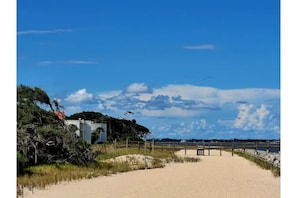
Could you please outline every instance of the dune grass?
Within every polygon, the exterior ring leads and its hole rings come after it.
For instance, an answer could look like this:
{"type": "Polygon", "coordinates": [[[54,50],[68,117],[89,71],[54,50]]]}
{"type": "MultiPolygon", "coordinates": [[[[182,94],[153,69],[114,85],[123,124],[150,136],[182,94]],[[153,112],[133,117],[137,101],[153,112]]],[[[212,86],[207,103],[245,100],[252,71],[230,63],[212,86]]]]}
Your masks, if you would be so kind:
{"type": "Polygon", "coordinates": [[[253,162],[262,168],[267,170],[271,170],[272,174],[276,177],[279,177],[280,175],[280,167],[273,165],[273,164],[254,156],[247,153],[240,152],[238,151],[234,151],[235,154],[253,162]]]}
{"type": "Polygon", "coordinates": [[[128,154],[130,155],[137,154],[149,156],[153,158],[152,163],[150,168],[161,168],[165,166],[165,163],[172,162],[196,162],[200,160],[197,158],[181,158],[174,154],[176,150],[172,149],[156,149],[152,150],[148,149],[145,152],[144,148],[134,148],[136,147],[126,149],[122,147],[115,149],[113,144],[101,144],[99,145],[93,145],[92,149],[97,155],[96,159],[98,163],[93,163],[86,166],[77,166],[69,164],[57,165],[43,165],[33,166],[26,169],[26,173],[24,175],[17,177],[17,185],[18,195],[21,195],[23,191],[23,188],[28,188],[33,191],[35,187],[36,188],[46,188],[47,186],[57,184],[61,182],[69,182],[74,180],[94,178],[100,176],[105,176],[118,173],[123,172],[131,171],[137,169],[143,169],[148,168],[142,163],[138,164],[136,168],[135,166],[131,167],[128,162],[122,161],[105,161],[111,159],[128,154]]]}
{"type": "Polygon", "coordinates": [[[130,167],[126,166],[126,163],[122,162],[118,162],[110,163],[101,162],[97,164],[91,164],[87,166],[82,167],[69,164],[61,165],[40,165],[31,167],[26,170],[27,174],[22,175],[17,178],[17,186],[19,190],[25,187],[29,188],[33,191],[34,188],[40,188],[44,189],[47,186],[60,183],[61,182],[69,182],[73,180],[88,179],[100,176],[104,176],[121,172],[131,171],[130,167]]]}

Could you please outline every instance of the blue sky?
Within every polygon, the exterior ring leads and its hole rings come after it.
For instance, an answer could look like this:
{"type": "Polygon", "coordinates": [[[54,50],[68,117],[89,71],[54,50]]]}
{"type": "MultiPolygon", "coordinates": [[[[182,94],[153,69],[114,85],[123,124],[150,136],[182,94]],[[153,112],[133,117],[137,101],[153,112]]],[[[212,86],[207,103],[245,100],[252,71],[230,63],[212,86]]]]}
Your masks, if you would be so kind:
{"type": "Polygon", "coordinates": [[[68,115],[83,111],[97,111],[117,118],[134,119],[151,130],[151,137],[160,138],[166,137],[183,139],[192,138],[280,138],[280,2],[276,0],[226,0],[144,1],[129,0],[83,1],[46,1],[29,0],[17,2],[17,83],[44,89],[52,99],[58,99],[68,115]],[[128,110],[134,113],[125,115],[128,110]]]}

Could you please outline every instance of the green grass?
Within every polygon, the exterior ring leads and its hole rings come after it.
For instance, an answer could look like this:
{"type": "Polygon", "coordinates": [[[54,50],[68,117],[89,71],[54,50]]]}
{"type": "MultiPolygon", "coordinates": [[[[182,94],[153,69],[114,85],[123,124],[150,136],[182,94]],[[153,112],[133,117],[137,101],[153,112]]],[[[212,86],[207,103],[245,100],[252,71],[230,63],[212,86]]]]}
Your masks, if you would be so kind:
{"type": "Polygon", "coordinates": [[[79,179],[96,177],[100,175],[106,175],[110,174],[115,173],[117,168],[118,164],[106,163],[101,162],[97,165],[92,165],[85,167],[81,167],[73,165],[44,165],[34,166],[26,169],[27,174],[18,177],[17,182],[18,186],[35,187],[39,187],[43,188],[48,185],[56,184],[63,181],[70,181],[79,179]]]}
{"type": "MultiPolygon", "coordinates": [[[[161,147],[155,147],[154,149],[150,149],[148,145],[145,152],[143,145],[139,148],[136,145],[132,147],[128,147],[128,154],[141,154],[151,156],[157,158],[169,158],[173,159],[178,157],[175,154],[175,152],[180,149],[168,149],[167,147],[163,147],[163,151],[161,147]]],[[[99,160],[101,160],[113,158],[119,156],[126,155],[126,148],[124,143],[119,142],[118,144],[117,142],[117,147],[115,151],[114,145],[110,144],[107,144],[93,145],[92,149],[93,151],[98,153],[99,154],[97,158],[99,160]]]]}
{"type": "MultiPolygon", "coordinates": [[[[21,176],[17,177],[17,184],[18,194],[21,195],[24,187],[32,190],[35,188],[44,188],[47,186],[55,184],[62,182],[69,182],[73,180],[86,179],[92,178],[100,176],[104,176],[124,172],[131,171],[137,169],[146,169],[145,165],[141,163],[136,166],[131,167],[128,162],[109,161],[107,162],[106,160],[114,158],[118,156],[126,155],[127,151],[125,147],[118,148],[115,150],[113,144],[102,144],[100,145],[93,145],[92,150],[97,153],[97,158],[98,164],[91,164],[87,166],[81,167],[69,164],[61,165],[41,165],[30,167],[25,170],[26,174],[21,176]]],[[[172,162],[196,162],[200,160],[197,158],[180,158],[175,155],[176,150],[174,149],[157,148],[153,150],[148,149],[144,150],[144,148],[132,147],[134,148],[128,147],[128,155],[140,154],[153,157],[152,166],[148,168],[161,168],[165,166],[165,163],[172,162]]]]}

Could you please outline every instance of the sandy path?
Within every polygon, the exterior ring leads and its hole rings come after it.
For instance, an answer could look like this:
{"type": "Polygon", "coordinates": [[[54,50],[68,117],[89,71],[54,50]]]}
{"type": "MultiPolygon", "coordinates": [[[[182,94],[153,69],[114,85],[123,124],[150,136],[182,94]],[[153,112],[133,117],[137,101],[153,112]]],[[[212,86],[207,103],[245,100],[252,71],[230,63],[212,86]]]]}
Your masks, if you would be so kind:
{"type": "MultiPolygon", "coordinates": [[[[219,151],[211,151],[211,156],[198,156],[202,159],[200,162],[168,164],[165,168],[134,171],[105,177],[104,176],[88,180],[85,180],[52,186],[45,190],[35,190],[33,194],[27,191],[24,197],[29,198],[63,198],[67,197],[76,198],[112,198],[116,197],[123,198],[172,198],[177,197],[190,198],[194,197],[205,198],[209,198],[213,197],[218,198],[269,198],[280,197],[280,178],[274,178],[270,171],[264,170],[244,159],[235,155],[232,157],[230,153],[222,152],[222,156],[219,156],[219,151]]],[[[196,156],[196,151],[187,151],[188,156],[196,156]]],[[[179,154],[184,156],[184,151],[180,151],[179,154]]]]}

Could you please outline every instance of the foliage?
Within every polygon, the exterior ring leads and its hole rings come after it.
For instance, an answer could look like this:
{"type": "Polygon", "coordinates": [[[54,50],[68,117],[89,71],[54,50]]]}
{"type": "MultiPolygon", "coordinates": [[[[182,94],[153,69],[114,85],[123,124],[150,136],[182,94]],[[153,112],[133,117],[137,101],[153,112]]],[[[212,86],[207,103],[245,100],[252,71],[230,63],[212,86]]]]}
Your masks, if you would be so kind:
{"type": "Polygon", "coordinates": [[[137,124],[135,119],[131,120],[121,119],[114,118],[106,115],[104,115],[98,112],[86,111],[84,111],[80,113],[76,113],[70,116],[66,117],[66,119],[74,119],[76,120],[80,118],[83,119],[87,120],[91,120],[95,122],[107,123],[107,128],[108,134],[107,138],[110,142],[116,139],[120,141],[123,141],[129,138],[129,140],[140,140],[150,133],[149,129],[141,125],[137,124]]]}
{"type": "MultiPolygon", "coordinates": [[[[49,97],[45,91],[37,87],[31,87],[24,85],[19,85],[17,88],[17,152],[18,174],[22,174],[27,167],[34,166],[41,164],[53,164],[70,163],[76,165],[83,166],[95,161],[95,154],[90,148],[91,144],[90,144],[76,134],[77,127],[73,125],[68,126],[54,113],[59,112],[64,108],[58,104],[60,103],[56,100],[51,101],[49,97]]],[[[65,119],[76,119],[80,118],[97,122],[107,123],[108,140],[112,141],[116,139],[119,141],[129,138],[131,140],[140,140],[146,135],[150,133],[147,128],[136,123],[136,120],[131,120],[118,119],[96,112],[81,112],[68,117],[65,119]]],[[[92,142],[93,144],[102,130],[100,127],[96,132],[92,134],[92,142]]]]}
{"type": "Polygon", "coordinates": [[[82,166],[95,161],[95,155],[91,150],[89,144],[70,130],[58,117],[54,112],[60,110],[57,100],[53,102],[55,110],[46,92],[39,88],[33,88],[23,85],[17,86],[17,151],[18,173],[21,174],[26,167],[34,165],[43,164],[66,163],[70,163],[82,166]]]}
{"type": "MultiPolygon", "coordinates": [[[[88,166],[77,166],[69,164],[57,165],[40,165],[26,168],[26,174],[22,175],[17,178],[17,183],[18,195],[22,196],[24,192],[24,188],[28,188],[32,190],[35,188],[44,188],[49,185],[56,184],[60,182],[67,181],[77,180],[85,178],[91,178],[103,175],[108,175],[113,174],[146,168],[143,162],[140,162],[132,157],[126,158],[127,160],[123,161],[117,160],[109,160],[118,156],[138,154],[150,156],[153,158],[151,166],[148,168],[163,168],[166,162],[177,162],[181,163],[186,162],[198,162],[200,158],[184,158],[178,157],[175,153],[176,149],[165,149],[157,148],[153,151],[149,149],[145,151],[143,146],[139,147],[135,144],[130,144],[128,151],[123,147],[119,148],[110,143],[91,145],[91,149],[98,154],[97,158],[98,162],[88,164],[88,166]]],[[[123,143],[119,143],[119,146],[123,143]]]]}

